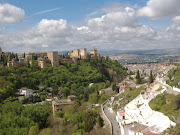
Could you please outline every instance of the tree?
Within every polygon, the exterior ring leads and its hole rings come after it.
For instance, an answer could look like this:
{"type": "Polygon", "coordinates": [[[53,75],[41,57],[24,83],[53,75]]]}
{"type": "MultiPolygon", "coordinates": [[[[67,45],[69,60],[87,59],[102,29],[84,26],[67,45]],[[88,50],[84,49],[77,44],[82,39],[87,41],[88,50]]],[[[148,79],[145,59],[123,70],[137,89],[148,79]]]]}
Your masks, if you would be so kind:
{"type": "Polygon", "coordinates": [[[3,63],[5,67],[7,64],[7,59],[5,55],[3,55],[4,59],[4,63],[3,63]]]}
{"type": "Polygon", "coordinates": [[[89,102],[93,104],[94,104],[98,103],[99,95],[98,97],[97,93],[93,93],[89,95],[89,102]]]}
{"type": "Polygon", "coordinates": [[[119,92],[119,90],[116,85],[116,83],[113,83],[112,86],[112,90],[118,92],[119,92]]]}
{"type": "Polygon", "coordinates": [[[136,77],[136,84],[140,84],[141,83],[141,79],[140,74],[138,69],[136,77]]]}
{"type": "Polygon", "coordinates": [[[59,112],[56,112],[56,115],[61,118],[63,118],[64,114],[65,113],[61,111],[57,111],[59,112]]]}
{"type": "Polygon", "coordinates": [[[95,111],[89,109],[89,111],[88,109],[85,113],[85,132],[88,132],[93,129],[94,125],[96,124],[96,120],[97,114],[95,111]]]}
{"type": "Polygon", "coordinates": [[[149,84],[153,83],[154,81],[153,74],[152,73],[152,69],[150,72],[149,80],[149,84]]]}
{"type": "Polygon", "coordinates": [[[25,53],[24,51],[23,57],[25,58],[25,53]]]}
{"type": "Polygon", "coordinates": [[[175,103],[177,107],[176,109],[180,109],[180,94],[174,97],[176,98],[174,99],[175,101],[175,103]]]}
{"type": "Polygon", "coordinates": [[[26,67],[29,68],[30,68],[29,58],[27,58],[26,67]]]}
{"type": "Polygon", "coordinates": [[[99,126],[99,127],[103,127],[104,123],[103,124],[103,120],[100,115],[98,115],[96,120],[99,126]]]}
{"type": "Polygon", "coordinates": [[[18,61],[18,56],[16,52],[15,59],[16,57],[16,61],[18,61]]]}
{"type": "Polygon", "coordinates": [[[49,115],[49,112],[48,111],[45,107],[37,105],[35,106],[29,106],[25,108],[22,112],[22,116],[24,116],[32,120],[36,123],[38,123],[38,125],[41,129],[42,128],[46,126],[46,121],[49,115]]]}
{"type": "Polygon", "coordinates": [[[33,57],[32,57],[32,61],[31,68],[34,70],[39,67],[37,65],[35,62],[35,58],[33,57]]]}
{"type": "Polygon", "coordinates": [[[29,134],[27,135],[38,135],[39,131],[39,129],[37,125],[36,126],[32,126],[29,130],[29,134]]]}
{"type": "Polygon", "coordinates": [[[3,55],[1,55],[0,58],[0,62],[3,62],[3,55]]]}
{"type": "Polygon", "coordinates": [[[39,134],[40,135],[51,135],[50,131],[52,130],[50,128],[46,128],[42,130],[41,131],[39,134]]]}
{"type": "Polygon", "coordinates": [[[64,87],[63,90],[63,95],[66,97],[70,95],[70,89],[68,87],[64,87]]]}

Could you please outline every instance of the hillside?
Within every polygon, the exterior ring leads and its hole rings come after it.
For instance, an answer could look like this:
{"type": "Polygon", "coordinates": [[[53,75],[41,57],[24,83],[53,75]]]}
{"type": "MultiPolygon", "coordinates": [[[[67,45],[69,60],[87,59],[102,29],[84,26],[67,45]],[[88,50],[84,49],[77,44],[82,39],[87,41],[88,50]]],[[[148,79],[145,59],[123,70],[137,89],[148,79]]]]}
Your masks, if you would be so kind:
{"type": "Polygon", "coordinates": [[[42,69],[37,66],[32,65],[29,68],[25,67],[20,68],[14,67],[0,67],[0,104],[0,132],[4,134],[8,128],[7,135],[11,135],[14,130],[14,135],[40,134],[38,135],[45,134],[49,135],[51,134],[55,135],[68,134],[66,135],[76,134],[80,135],[86,132],[90,132],[95,126],[100,130],[103,125],[103,121],[99,113],[100,107],[92,108],[91,104],[95,104],[104,102],[110,96],[105,94],[99,95],[99,90],[109,87],[113,81],[120,82],[127,74],[126,69],[117,62],[106,57],[99,60],[95,59],[85,60],[79,60],[78,64],[72,63],[72,61],[61,62],[59,67],[53,67],[51,66],[43,68],[42,69]],[[71,95],[76,95],[76,99],[74,104],[66,107],[64,112],[61,111],[57,112],[55,116],[52,116],[51,109],[51,103],[43,102],[46,103],[42,106],[33,104],[33,105],[23,107],[23,103],[33,103],[38,102],[35,97],[31,97],[25,101],[20,102],[13,100],[17,100],[15,93],[19,88],[23,87],[27,87],[32,89],[37,92],[40,96],[40,98],[38,97],[41,101],[45,100],[45,95],[51,91],[44,89],[39,89],[39,86],[48,87],[52,87],[52,94],[60,99],[64,99],[71,95]],[[90,88],[89,83],[94,83],[90,88]],[[12,101],[10,103],[3,102],[5,101],[12,101]],[[19,121],[18,123],[15,121],[19,121]]]}
{"type": "Polygon", "coordinates": [[[177,68],[173,70],[168,73],[169,81],[167,83],[171,86],[175,86],[179,88],[180,88],[180,67],[177,67],[177,68]]]}
{"type": "MultiPolygon", "coordinates": [[[[39,90],[38,86],[52,87],[53,89],[52,93],[56,95],[57,94],[64,88],[68,88],[66,96],[73,94],[77,96],[78,96],[85,93],[85,88],[91,83],[103,83],[103,88],[109,87],[113,81],[118,82],[122,81],[122,80],[127,74],[125,68],[116,61],[112,60],[107,57],[106,58],[102,58],[101,60],[94,59],[86,60],[80,60],[79,64],[76,64],[68,62],[64,63],[62,61],[59,67],[51,67],[51,66],[40,69],[39,67],[35,66],[36,67],[32,66],[30,68],[24,67],[20,68],[14,67],[1,67],[0,70],[0,76],[6,81],[12,83],[12,85],[11,86],[14,92],[18,89],[22,87],[27,87],[35,90],[39,90]]],[[[0,94],[0,99],[5,99],[13,95],[9,94],[5,95],[0,94]]],[[[3,89],[0,92],[3,93],[3,89]]]]}

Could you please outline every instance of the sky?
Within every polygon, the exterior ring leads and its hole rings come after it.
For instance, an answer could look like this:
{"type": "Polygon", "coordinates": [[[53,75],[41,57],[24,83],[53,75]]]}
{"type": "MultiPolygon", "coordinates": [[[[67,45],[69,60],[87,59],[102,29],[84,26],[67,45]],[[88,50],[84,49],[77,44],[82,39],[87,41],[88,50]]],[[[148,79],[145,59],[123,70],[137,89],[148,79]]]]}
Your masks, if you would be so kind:
{"type": "Polygon", "coordinates": [[[59,51],[70,51],[73,49],[87,48],[89,50],[95,47],[96,49],[105,51],[112,50],[144,50],[157,49],[180,48],[180,0],[0,0],[0,46],[3,51],[7,51],[19,53],[28,52],[59,51]]]}

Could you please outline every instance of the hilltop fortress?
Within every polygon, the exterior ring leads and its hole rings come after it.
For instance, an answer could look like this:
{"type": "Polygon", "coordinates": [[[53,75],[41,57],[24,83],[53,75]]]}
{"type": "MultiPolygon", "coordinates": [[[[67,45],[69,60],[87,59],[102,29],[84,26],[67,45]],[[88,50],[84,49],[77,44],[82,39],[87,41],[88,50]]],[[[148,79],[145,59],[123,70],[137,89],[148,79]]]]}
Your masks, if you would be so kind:
{"type": "Polygon", "coordinates": [[[71,52],[70,52],[67,54],[71,57],[69,58],[74,58],[87,59],[95,57],[100,58],[100,56],[101,55],[97,54],[97,49],[94,48],[92,51],[91,49],[89,54],[87,53],[87,49],[85,48],[81,48],[83,49],[75,49],[71,52]]]}
{"type": "MultiPolygon", "coordinates": [[[[14,66],[21,67],[25,65],[26,65],[27,62],[29,62],[30,66],[33,62],[37,65],[42,68],[46,67],[46,66],[50,65],[58,67],[60,62],[62,61],[66,61],[64,59],[59,57],[57,51],[45,52],[34,53],[32,52],[21,54],[16,54],[16,55],[10,52],[2,52],[1,46],[0,48],[0,66],[9,66],[7,67],[14,66]]],[[[84,59],[97,58],[97,59],[101,58],[99,54],[97,54],[97,49],[90,50],[90,52],[88,55],[86,47],[81,49],[77,49],[71,50],[73,51],[66,54],[66,56],[70,57],[69,59],[73,62],[75,62],[75,64],[78,59],[84,59]]]]}

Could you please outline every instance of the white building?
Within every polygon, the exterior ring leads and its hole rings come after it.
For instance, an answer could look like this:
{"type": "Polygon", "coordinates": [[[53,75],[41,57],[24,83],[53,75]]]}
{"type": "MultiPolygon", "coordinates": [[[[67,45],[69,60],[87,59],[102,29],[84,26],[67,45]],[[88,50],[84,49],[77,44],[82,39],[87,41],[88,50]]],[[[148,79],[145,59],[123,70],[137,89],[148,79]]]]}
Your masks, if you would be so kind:
{"type": "Polygon", "coordinates": [[[24,96],[25,100],[26,99],[32,96],[33,96],[33,91],[34,90],[30,89],[24,87],[20,89],[19,88],[18,92],[15,93],[20,96],[24,96]]]}
{"type": "Polygon", "coordinates": [[[134,119],[138,121],[138,122],[142,124],[150,127],[152,132],[160,133],[164,131],[166,129],[172,126],[176,126],[176,123],[172,122],[169,118],[162,113],[155,111],[150,108],[148,103],[148,99],[142,97],[144,96],[140,95],[128,104],[125,106],[125,110],[129,117],[130,115],[131,119],[134,119]]]}

